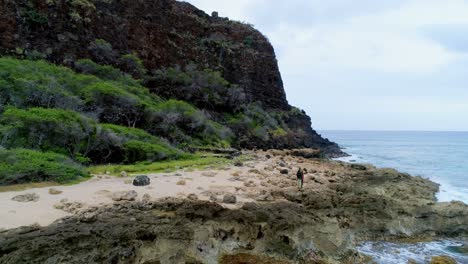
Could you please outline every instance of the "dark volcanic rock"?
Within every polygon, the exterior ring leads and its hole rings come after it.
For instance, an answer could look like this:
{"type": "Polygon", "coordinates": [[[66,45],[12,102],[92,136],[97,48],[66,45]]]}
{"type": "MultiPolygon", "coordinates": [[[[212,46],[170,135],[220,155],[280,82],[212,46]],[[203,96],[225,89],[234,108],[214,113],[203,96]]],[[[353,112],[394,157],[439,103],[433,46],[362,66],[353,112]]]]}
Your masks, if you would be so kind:
{"type": "Polygon", "coordinates": [[[139,175],[134,178],[133,183],[134,186],[146,186],[150,184],[150,178],[148,176],[144,175],[139,175]]]}
{"type": "MultiPolygon", "coordinates": [[[[286,112],[285,122],[292,132],[282,140],[271,139],[265,142],[254,138],[247,139],[241,146],[248,148],[300,148],[304,147],[324,149],[331,156],[343,154],[337,145],[323,138],[312,129],[310,119],[305,113],[291,107],[287,101],[274,50],[268,39],[250,25],[207,14],[187,3],[171,0],[73,1],[19,0],[0,1],[0,55],[24,56],[37,51],[44,55],[51,62],[72,66],[77,59],[88,58],[99,61],[99,57],[89,48],[91,43],[97,39],[103,39],[112,45],[114,50],[110,57],[115,57],[134,52],[142,59],[149,72],[166,67],[185,66],[192,62],[221,72],[226,80],[243,88],[249,101],[260,102],[265,109],[286,112]]],[[[154,91],[156,86],[148,82],[147,87],[154,91]]]]}

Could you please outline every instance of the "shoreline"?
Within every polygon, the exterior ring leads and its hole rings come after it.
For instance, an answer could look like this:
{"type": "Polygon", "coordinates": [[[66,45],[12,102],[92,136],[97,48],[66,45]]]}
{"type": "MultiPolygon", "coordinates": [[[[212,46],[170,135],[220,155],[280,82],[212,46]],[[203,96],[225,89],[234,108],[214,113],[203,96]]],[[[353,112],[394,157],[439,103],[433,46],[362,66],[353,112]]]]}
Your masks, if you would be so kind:
{"type": "MultiPolygon", "coordinates": [[[[268,245],[289,241],[287,246],[291,252],[300,252],[304,250],[318,254],[331,263],[339,263],[345,259],[361,258],[355,248],[357,242],[382,238],[407,239],[407,240],[449,238],[457,234],[466,237],[468,229],[468,205],[460,202],[435,203],[437,185],[429,180],[388,169],[378,169],[373,166],[292,156],[290,151],[269,150],[244,152],[252,157],[241,164],[223,166],[217,169],[207,167],[199,170],[183,169],[174,172],[149,174],[152,183],[144,188],[131,185],[131,177],[124,178],[98,174],[88,181],[70,186],[51,187],[63,192],[55,195],[49,194],[49,187],[11,193],[0,193],[0,216],[3,220],[0,235],[0,251],[12,246],[17,249],[4,257],[26,254],[34,258],[39,257],[20,250],[22,243],[43,243],[42,233],[50,234],[58,241],[88,235],[73,231],[64,237],[58,235],[67,230],[95,229],[109,234],[93,238],[89,243],[106,244],[110,242],[105,237],[117,236],[129,228],[128,223],[133,221],[136,229],[147,225],[147,221],[152,226],[169,217],[185,223],[188,234],[201,234],[208,237],[202,239],[195,235],[183,239],[187,244],[184,250],[176,247],[168,251],[189,261],[185,249],[205,264],[209,262],[220,253],[202,254],[195,252],[202,240],[214,241],[213,248],[224,248],[233,243],[241,248],[254,248],[246,251],[273,257],[285,257],[281,250],[267,253],[268,245]],[[37,202],[20,203],[10,200],[14,195],[36,192],[40,196],[37,202]],[[295,172],[299,166],[308,169],[303,192],[297,189],[295,172]],[[220,228],[234,232],[232,239],[238,236],[240,240],[223,240],[209,230],[216,230],[220,228]],[[136,191],[136,198],[112,200],[116,193],[136,191]],[[15,214],[9,213],[5,204],[23,206],[15,214]],[[237,199],[232,204],[223,200],[225,195],[234,195],[237,199]],[[148,218],[147,212],[155,212],[157,218],[148,218]],[[262,230],[261,235],[252,232],[258,228],[262,230]],[[55,205],[68,198],[58,209],[55,205]],[[33,242],[24,242],[26,234],[33,242]],[[108,230],[110,226],[122,227],[108,230]],[[1,241],[17,241],[6,244],[1,241]],[[38,221],[43,227],[34,225],[38,221]]],[[[177,232],[179,227],[172,226],[172,220],[164,231],[158,231],[158,238],[166,232],[177,232]]],[[[163,248],[161,242],[148,244],[154,253],[163,248]]],[[[34,252],[38,255],[63,254],[67,251],[41,252],[34,252]]],[[[106,256],[111,253],[104,251],[89,253],[106,256]]],[[[135,251],[135,257],[146,259],[146,255],[135,251]]],[[[226,252],[240,252],[230,247],[226,252]]],[[[87,257],[79,254],[73,257],[87,257]]]]}

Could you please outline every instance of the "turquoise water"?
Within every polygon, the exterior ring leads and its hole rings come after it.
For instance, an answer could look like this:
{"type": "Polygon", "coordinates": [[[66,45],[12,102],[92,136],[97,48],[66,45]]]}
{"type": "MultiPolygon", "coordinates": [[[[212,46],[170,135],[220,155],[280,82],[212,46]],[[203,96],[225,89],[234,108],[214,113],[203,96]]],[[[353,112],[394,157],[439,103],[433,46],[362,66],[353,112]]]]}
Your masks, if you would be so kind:
{"type": "Polygon", "coordinates": [[[381,131],[321,131],[322,136],[326,137],[344,147],[346,152],[353,156],[341,160],[363,163],[369,163],[379,167],[391,167],[410,174],[422,176],[440,184],[440,191],[438,195],[438,201],[445,201],[457,200],[468,203],[468,132],[435,132],[381,131]]]}
{"type": "MultiPolygon", "coordinates": [[[[321,131],[321,135],[337,143],[351,156],[339,159],[348,162],[369,163],[379,167],[391,167],[415,175],[420,175],[440,184],[440,191],[437,196],[439,201],[446,201],[457,200],[468,203],[468,132],[422,132],[356,131],[321,131]]],[[[442,255],[451,256],[459,262],[468,264],[468,256],[457,252],[456,248],[462,245],[462,241],[446,240],[422,243],[406,244],[374,241],[362,243],[358,248],[361,253],[371,256],[377,264],[405,264],[411,259],[418,263],[429,263],[431,256],[442,255]]]]}

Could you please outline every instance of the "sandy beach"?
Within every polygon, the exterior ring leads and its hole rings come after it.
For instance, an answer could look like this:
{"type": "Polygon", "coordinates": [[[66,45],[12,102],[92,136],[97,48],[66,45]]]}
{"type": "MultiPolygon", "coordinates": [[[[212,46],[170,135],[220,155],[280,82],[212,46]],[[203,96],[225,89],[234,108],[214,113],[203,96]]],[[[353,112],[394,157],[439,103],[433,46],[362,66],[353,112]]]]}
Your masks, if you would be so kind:
{"type": "Polygon", "coordinates": [[[295,186],[295,162],[286,164],[282,159],[268,159],[263,152],[254,161],[246,162],[241,166],[230,165],[219,169],[209,169],[193,171],[189,169],[176,171],[171,173],[152,173],[146,174],[151,180],[150,185],[142,187],[132,186],[132,180],[138,174],[125,177],[118,177],[107,175],[94,175],[92,179],[75,185],[38,188],[15,192],[6,192],[0,193],[0,229],[7,229],[36,224],[46,226],[61,218],[91,207],[96,207],[114,203],[113,197],[114,193],[134,191],[138,194],[135,200],[141,200],[145,196],[151,199],[157,199],[167,197],[174,197],[185,198],[192,194],[196,195],[197,199],[217,201],[225,207],[230,208],[236,208],[247,202],[261,199],[268,200],[267,189],[271,182],[275,179],[289,186],[295,186]],[[34,193],[40,197],[37,201],[23,202],[12,200],[15,196],[34,193]],[[227,204],[222,202],[223,194],[234,194],[237,198],[237,204],[227,204]],[[60,191],[60,194],[49,194],[51,188],[60,191]],[[288,176],[280,173],[280,168],[288,170],[288,176]],[[270,183],[265,180],[267,176],[277,176],[269,178],[270,183]],[[281,168],[278,164],[286,166],[281,168]]]}

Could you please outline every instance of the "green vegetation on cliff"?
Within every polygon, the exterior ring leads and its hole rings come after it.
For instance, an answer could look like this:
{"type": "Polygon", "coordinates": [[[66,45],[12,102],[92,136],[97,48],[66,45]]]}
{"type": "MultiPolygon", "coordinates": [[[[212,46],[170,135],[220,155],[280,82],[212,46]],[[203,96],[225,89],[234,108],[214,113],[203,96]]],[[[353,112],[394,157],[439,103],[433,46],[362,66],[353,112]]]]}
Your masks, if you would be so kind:
{"type": "MultiPolygon", "coordinates": [[[[82,165],[95,165],[109,163],[120,164],[149,163],[166,160],[192,160],[194,156],[186,152],[194,148],[244,146],[254,141],[267,141],[288,136],[288,128],[280,117],[264,110],[260,104],[248,100],[240,87],[229,83],[221,77],[220,73],[212,70],[198,70],[194,64],[183,70],[177,68],[169,68],[158,71],[151,77],[147,77],[145,82],[152,82],[161,88],[152,92],[129,74],[111,66],[97,64],[90,60],[77,60],[73,69],[54,65],[41,60],[20,60],[6,57],[0,59],[0,146],[9,150],[26,149],[63,155],[82,165]]],[[[137,59],[130,55],[125,57],[128,64],[137,67],[143,66],[137,59]]],[[[139,73],[132,73],[133,77],[139,73]]]]}
{"type": "Polygon", "coordinates": [[[20,184],[22,183],[51,181],[61,183],[65,183],[78,180],[88,176],[85,168],[63,155],[50,152],[40,152],[32,150],[22,149],[18,149],[10,150],[0,149],[0,185],[20,184]]]}

